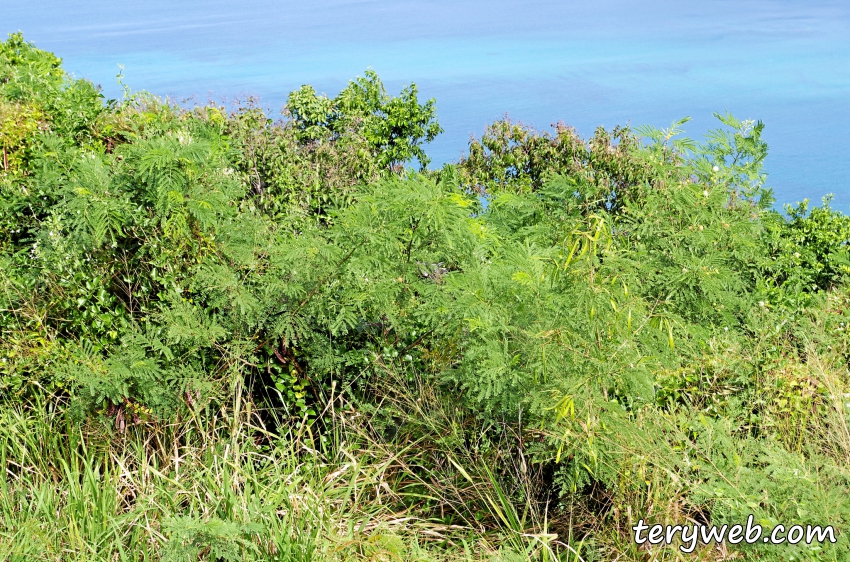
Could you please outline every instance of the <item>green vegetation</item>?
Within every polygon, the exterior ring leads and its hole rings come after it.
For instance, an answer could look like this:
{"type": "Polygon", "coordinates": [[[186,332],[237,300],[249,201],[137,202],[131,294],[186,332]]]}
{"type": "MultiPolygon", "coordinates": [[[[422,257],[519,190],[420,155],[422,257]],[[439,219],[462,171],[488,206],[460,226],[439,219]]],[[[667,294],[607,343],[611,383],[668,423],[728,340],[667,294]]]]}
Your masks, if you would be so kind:
{"type": "Polygon", "coordinates": [[[14,35],[0,45],[0,448],[0,560],[376,560],[847,560],[850,516],[850,284],[850,219],[824,205],[810,210],[806,203],[777,213],[764,182],[762,124],[724,115],[702,143],[681,138],[683,120],[668,129],[601,129],[587,142],[566,126],[540,133],[506,120],[492,124],[461,161],[430,171],[423,146],[440,132],[433,99],[421,105],[414,85],[392,98],[371,70],[330,100],[306,86],[290,95],[283,120],[275,123],[256,105],[183,109],[143,92],[107,102],[92,84],[64,75],[59,60],[14,35]],[[763,525],[835,525],[836,545],[703,545],[693,553],[633,543],[631,527],[640,519],[669,524],[745,522],[750,513],[763,525]]]}

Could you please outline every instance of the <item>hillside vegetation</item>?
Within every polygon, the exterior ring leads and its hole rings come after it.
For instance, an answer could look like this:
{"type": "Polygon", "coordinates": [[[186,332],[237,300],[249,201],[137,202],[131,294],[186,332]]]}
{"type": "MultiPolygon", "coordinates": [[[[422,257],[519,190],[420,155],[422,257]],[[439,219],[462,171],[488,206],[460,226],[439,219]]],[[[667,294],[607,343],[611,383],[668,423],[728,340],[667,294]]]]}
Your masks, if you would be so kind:
{"type": "Polygon", "coordinates": [[[848,560],[850,511],[850,289],[850,218],[824,205],[775,208],[763,169],[767,151],[761,123],[718,114],[718,126],[699,143],[682,137],[683,119],[669,128],[600,129],[588,140],[562,124],[547,133],[505,120],[491,124],[460,161],[429,171],[425,145],[440,133],[434,99],[421,104],[415,85],[390,96],[372,70],[331,99],[306,86],[290,94],[281,121],[270,117],[256,104],[183,108],[144,92],[108,101],[92,83],[67,76],[57,58],[13,34],[0,45],[0,460],[0,561],[457,560],[625,561],[674,560],[848,560]],[[749,514],[768,529],[778,524],[835,525],[837,544],[701,545],[689,555],[671,546],[636,545],[631,528],[640,520],[679,525],[745,523],[749,514]]]}

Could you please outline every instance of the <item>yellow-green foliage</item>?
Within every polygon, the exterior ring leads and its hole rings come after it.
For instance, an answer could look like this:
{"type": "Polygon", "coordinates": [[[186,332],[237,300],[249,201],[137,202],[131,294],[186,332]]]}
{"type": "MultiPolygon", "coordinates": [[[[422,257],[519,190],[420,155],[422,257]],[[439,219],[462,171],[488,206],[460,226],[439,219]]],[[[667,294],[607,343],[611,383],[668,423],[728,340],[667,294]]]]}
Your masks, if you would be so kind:
{"type": "MultiPolygon", "coordinates": [[[[0,409],[20,427],[46,408],[58,414],[41,423],[71,443],[61,461],[14,448],[15,436],[3,437],[7,515],[16,524],[0,541],[38,540],[54,549],[109,549],[118,559],[130,559],[129,548],[144,548],[147,559],[308,559],[297,536],[280,530],[295,509],[348,510],[330,526],[366,540],[323,547],[325,554],[367,559],[428,557],[430,550],[384,533],[377,521],[403,521],[440,537],[442,551],[492,552],[462,543],[473,532],[501,555],[549,560],[678,559],[675,548],[650,551],[629,542],[635,521],[738,523],[751,513],[766,525],[794,523],[847,526],[849,433],[847,249],[850,219],[826,206],[777,214],[765,183],[763,124],[718,114],[720,125],[701,142],[681,138],[681,127],[598,130],[588,142],[564,126],[546,134],[505,121],[493,124],[460,162],[435,171],[404,169],[403,163],[427,162],[422,145],[439,133],[433,100],[420,105],[413,85],[393,99],[371,71],[330,100],[305,87],[291,94],[285,120],[275,123],[250,103],[229,113],[220,107],[179,108],[145,93],[107,102],[90,83],[65,77],[56,58],[13,36],[0,47],[0,130],[7,161],[0,189],[0,409]],[[287,498],[302,460],[325,454],[311,488],[350,475],[341,505],[287,498]],[[71,505],[82,519],[37,525],[20,499],[27,484],[45,495],[37,516],[71,505]],[[221,412],[259,407],[265,428],[238,424],[205,433],[221,412]],[[155,442],[168,471],[116,452],[111,438],[142,449],[155,442]],[[192,453],[192,462],[171,461],[172,446],[192,453]],[[88,517],[89,501],[97,501],[102,518],[88,517]],[[368,478],[357,470],[367,461],[377,468],[368,478]],[[176,419],[192,434],[170,434],[176,419]],[[282,449],[286,433],[301,450],[282,449]]],[[[843,560],[850,544],[842,531],[837,545],[739,547],[734,555],[755,560],[843,560]]],[[[724,551],[705,547],[692,556],[708,560],[724,551]]],[[[300,522],[326,522],[312,511],[300,522]]]]}
{"type": "Polygon", "coordinates": [[[0,143],[3,153],[3,173],[7,175],[20,174],[23,156],[22,152],[27,149],[30,142],[38,130],[44,116],[37,106],[3,102],[0,106],[0,143]]]}

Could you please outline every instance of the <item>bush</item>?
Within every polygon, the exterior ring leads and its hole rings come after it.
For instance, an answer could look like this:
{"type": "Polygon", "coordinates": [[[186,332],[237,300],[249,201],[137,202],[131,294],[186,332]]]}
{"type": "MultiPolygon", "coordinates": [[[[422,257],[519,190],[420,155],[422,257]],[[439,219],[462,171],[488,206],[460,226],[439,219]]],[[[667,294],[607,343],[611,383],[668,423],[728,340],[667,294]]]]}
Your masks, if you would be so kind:
{"type": "MultiPolygon", "coordinates": [[[[290,95],[284,121],[273,122],[251,102],[230,112],[214,106],[185,109],[143,93],[108,102],[91,84],[64,76],[58,60],[14,35],[0,47],[0,138],[4,156],[0,192],[0,379],[5,409],[32,403],[74,414],[67,423],[156,440],[173,419],[201,425],[231,407],[234,429],[243,407],[264,409],[242,444],[273,454],[276,434],[296,434],[303,455],[328,454],[351,460],[348,442],[369,443],[359,454],[383,460],[366,502],[378,511],[398,509],[453,530],[456,523],[502,533],[501,544],[541,559],[580,551],[584,559],[651,556],[629,542],[635,520],[736,522],[753,512],[765,523],[845,524],[849,515],[838,500],[848,482],[847,392],[849,220],[828,206],[809,210],[806,203],[775,213],[762,166],[767,153],[762,124],[724,115],[702,143],[680,138],[683,119],[667,129],[599,129],[587,143],[564,125],[547,134],[505,120],[493,124],[458,163],[429,172],[423,146],[439,133],[433,99],[419,105],[415,85],[390,98],[371,70],[330,100],[306,86],[290,95]],[[420,171],[403,168],[417,158],[420,171]]],[[[154,541],[156,556],[238,559],[266,555],[264,528],[226,511],[201,519],[174,508],[154,541]]],[[[776,550],[760,546],[741,553],[754,560],[802,553],[802,547],[776,550]]],[[[841,543],[807,555],[838,560],[848,549],[842,534],[841,543]]],[[[246,511],[271,518],[255,488],[246,511]]],[[[215,434],[211,462],[230,451],[215,434]]],[[[328,480],[349,470],[328,462],[328,480]]]]}

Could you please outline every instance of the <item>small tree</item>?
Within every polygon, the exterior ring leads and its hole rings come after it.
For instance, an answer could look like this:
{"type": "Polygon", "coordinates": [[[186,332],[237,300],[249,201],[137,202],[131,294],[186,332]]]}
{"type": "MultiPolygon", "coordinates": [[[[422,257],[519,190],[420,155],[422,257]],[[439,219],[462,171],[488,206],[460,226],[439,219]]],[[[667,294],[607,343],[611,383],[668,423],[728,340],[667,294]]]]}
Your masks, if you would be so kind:
{"type": "Polygon", "coordinates": [[[435,99],[429,99],[424,105],[418,102],[418,90],[415,84],[404,87],[398,97],[388,95],[382,82],[374,70],[368,69],[365,76],[353,80],[333,99],[317,94],[312,86],[306,85],[290,94],[286,108],[297,128],[301,142],[318,142],[323,140],[341,138],[347,131],[356,130],[366,138],[373,155],[382,167],[393,167],[416,158],[423,170],[430,162],[421,145],[431,141],[443,131],[436,119],[435,99]]]}

